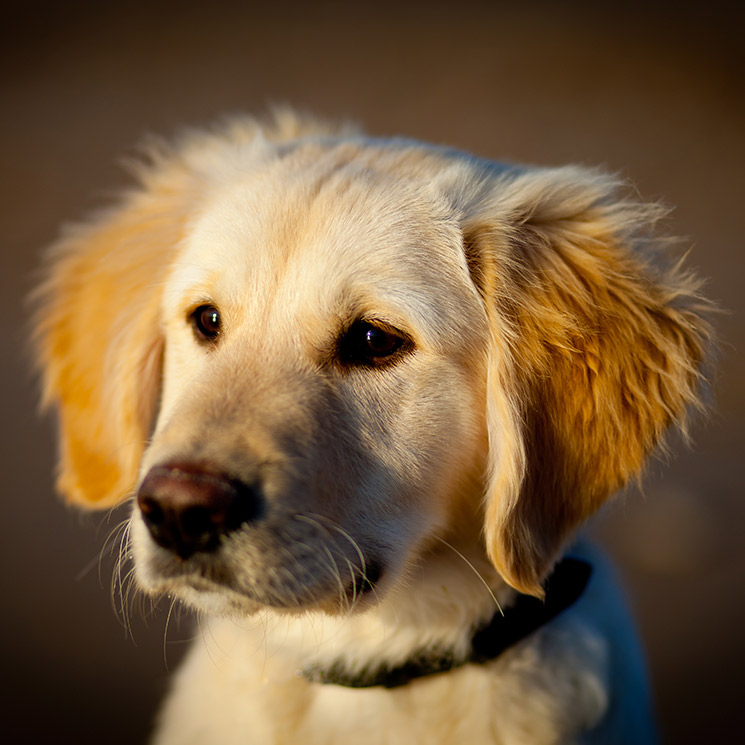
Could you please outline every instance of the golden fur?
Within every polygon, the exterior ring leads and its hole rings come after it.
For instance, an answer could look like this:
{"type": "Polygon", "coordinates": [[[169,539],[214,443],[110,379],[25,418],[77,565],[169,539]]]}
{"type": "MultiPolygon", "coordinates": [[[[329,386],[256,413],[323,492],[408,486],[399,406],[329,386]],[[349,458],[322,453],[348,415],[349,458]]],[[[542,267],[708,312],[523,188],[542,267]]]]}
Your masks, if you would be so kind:
{"type": "MultiPolygon", "coordinates": [[[[49,276],[38,297],[37,337],[46,404],[58,407],[61,433],[59,489],[75,504],[104,508],[132,495],[151,468],[173,461],[202,464],[261,485],[278,523],[226,538],[221,559],[185,568],[150,540],[135,508],[131,527],[140,583],[147,591],[173,593],[198,609],[241,618],[242,644],[253,649],[245,618],[260,612],[268,661],[229,662],[230,669],[262,668],[246,697],[268,697],[252,714],[253,742],[360,742],[393,742],[422,716],[410,707],[438,707],[443,721],[420,723],[422,742],[570,742],[592,729],[600,742],[643,742],[651,730],[645,716],[612,687],[629,687],[640,671],[612,661],[614,645],[635,645],[606,618],[615,601],[594,600],[606,580],[599,570],[594,590],[541,641],[527,641],[482,670],[468,667],[397,693],[334,691],[291,678],[292,667],[306,660],[309,635],[331,626],[328,659],[404,657],[418,639],[462,644],[470,627],[491,612],[494,597],[509,605],[515,590],[541,597],[543,582],[577,528],[612,494],[637,475],[671,424],[685,425],[687,411],[698,405],[710,334],[697,280],[669,256],[669,242],[654,233],[661,209],[638,202],[617,179],[582,167],[514,169],[409,141],[376,141],[284,112],[269,124],[237,119],[214,133],[189,133],[174,146],[156,145],[138,171],[139,185],[115,206],[69,232],[51,252],[49,276]],[[333,350],[340,328],[360,317],[404,333],[411,351],[383,370],[342,370],[333,350]],[[195,344],[184,318],[204,300],[219,305],[226,322],[218,342],[206,350],[195,344]],[[386,568],[373,596],[345,597],[342,578],[364,570],[369,555],[386,568]],[[349,712],[365,717],[363,700],[390,717],[386,734],[360,733],[349,712]],[[311,715],[311,697],[347,701],[336,725],[311,715]],[[475,693],[468,725],[452,723],[460,700],[447,680],[475,693]],[[562,676],[582,678],[588,679],[570,693],[562,676]],[[275,675],[277,690],[269,694],[261,677],[275,675]],[[491,725],[502,704],[513,712],[491,725]],[[390,649],[369,638],[372,633],[389,639],[390,649]],[[312,560],[296,547],[302,543],[315,551],[312,560]],[[586,652],[597,641],[608,653],[586,652]]],[[[197,716],[200,685],[223,690],[222,671],[192,653],[161,725],[161,742],[187,742],[185,716],[207,742],[238,740],[205,720],[225,718],[223,702],[197,716]]],[[[214,636],[232,635],[227,621],[214,636]]]]}

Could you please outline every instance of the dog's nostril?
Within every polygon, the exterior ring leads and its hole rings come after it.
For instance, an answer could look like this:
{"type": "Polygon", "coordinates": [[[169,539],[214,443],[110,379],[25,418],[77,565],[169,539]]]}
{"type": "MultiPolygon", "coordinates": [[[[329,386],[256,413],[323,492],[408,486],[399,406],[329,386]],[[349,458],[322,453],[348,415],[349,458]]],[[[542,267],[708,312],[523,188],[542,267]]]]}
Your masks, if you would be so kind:
{"type": "Polygon", "coordinates": [[[158,504],[157,500],[144,496],[138,496],[138,504],[141,512],[148,522],[149,524],[156,525],[162,524],[164,519],[164,512],[158,504]]]}
{"type": "Polygon", "coordinates": [[[210,473],[193,466],[157,466],[148,473],[138,492],[138,504],[144,521],[152,537],[159,545],[172,551],[183,558],[187,558],[195,553],[213,551],[218,547],[223,536],[258,518],[261,511],[260,500],[255,490],[240,482],[219,474],[210,473]]]}
{"type": "Polygon", "coordinates": [[[220,536],[230,531],[217,513],[210,512],[207,508],[197,506],[184,510],[179,517],[180,522],[179,526],[181,542],[177,549],[181,555],[214,550],[219,543],[220,536]]]}
{"type": "Polygon", "coordinates": [[[214,526],[219,528],[221,521],[207,509],[203,507],[193,507],[184,511],[181,515],[181,527],[184,532],[190,535],[197,535],[210,532],[214,526]]]}

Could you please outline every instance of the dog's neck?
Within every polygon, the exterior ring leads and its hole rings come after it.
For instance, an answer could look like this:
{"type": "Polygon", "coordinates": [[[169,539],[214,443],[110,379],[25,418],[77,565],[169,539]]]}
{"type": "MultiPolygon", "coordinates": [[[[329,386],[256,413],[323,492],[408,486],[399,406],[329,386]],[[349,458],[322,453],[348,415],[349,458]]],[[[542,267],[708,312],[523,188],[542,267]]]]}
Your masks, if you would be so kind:
{"type": "Polygon", "coordinates": [[[303,668],[300,674],[310,682],[360,688],[379,686],[390,688],[402,686],[417,678],[443,673],[466,664],[483,664],[495,659],[508,649],[530,635],[574,604],[583,593],[591,573],[591,566],[581,559],[565,558],[557,564],[545,585],[545,600],[519,594],[507,608],[499,608],[486,623],[476,624],[468,629],[468,642],[451,646],[443,645],[432,646],[420,645],[411,651],[408,657],[396,665],[384,661],[370,662],[362,667],[358,661],[351,662],[343,658],[324,664],[317,663],[303,668]]]}
{"type": "Polygon", "coordinates": [[[504,583],[485,557],[471,554],[468,562],[454,562],[446,555],[430,556],[415,573],[367,611],[341,617],[318,614],[291,617],[272,614],[264,616],[260,631],[260,643],[266,647],[268,654],[290,676],[299,675],[310,681],[357,687],[401,685],[412,679],[445,671],[467,663],[482,663],[494,658],[569,607],[581,595],[589,575],[589,565],[585,562],[563,560],[548,582],[546,602],[521,595],[504,583]]]}

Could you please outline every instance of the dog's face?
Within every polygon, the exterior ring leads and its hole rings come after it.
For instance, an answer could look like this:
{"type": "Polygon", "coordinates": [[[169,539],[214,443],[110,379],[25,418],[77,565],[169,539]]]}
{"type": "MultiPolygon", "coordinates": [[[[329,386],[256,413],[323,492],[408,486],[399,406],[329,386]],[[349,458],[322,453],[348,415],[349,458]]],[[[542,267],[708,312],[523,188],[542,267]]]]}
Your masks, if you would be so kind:
{"type": "Polygon", "coordinates": [[[575,528],[640,468],[667,428],[696,403],[708,332],[694,278],[662,260],[653,263],[655,209],[623,198],[614,180],[580,169],[506,169],[424,146],[340,137],[297,122],[264,129],[244,120],[219,135],[196,135],[173,151],[160,152],[141,174],[142,187],[119,206],[67,236],[56,248],[40,304],[37,333],[47,401],[59,404],[62,438],[60,489],[77,503],[102,506],[133,496],[132,532],[139,583],[154,593],[169,592],[207,610],[364,610],[387,593],[443,539],[483,556],[514,588],[540,596],[542,581],[575,528]]]}
{"type": "Polygon", "coordinates": [[[487,319],[467,266],[457,223],[434,192],[423,201],[421,184],[415,189],[388,177],[360,174],[334,156],[319,170],[316,156],[299,154],[290,162],[280,161],[218,190],[189,229],[163,290],[162,317],[165,341],[161,404],[153,437],[144,457],[133,531],[139,577],[147,589],[178,593],[199,605],[341,610],[364,607],[399,578],[430,540],[457,519],[453,511],[471,498],[470,513],[480,510],[478,482],[485,466],[485,372],[487,319]],[[175,508],[173,492],[199,491],[189,503],[175,508]],[[210,512],[189,536],[187,523],[201,510],[210,512]],[[232,524],[223,523],[229,510],[239,511],[232,524]]]}

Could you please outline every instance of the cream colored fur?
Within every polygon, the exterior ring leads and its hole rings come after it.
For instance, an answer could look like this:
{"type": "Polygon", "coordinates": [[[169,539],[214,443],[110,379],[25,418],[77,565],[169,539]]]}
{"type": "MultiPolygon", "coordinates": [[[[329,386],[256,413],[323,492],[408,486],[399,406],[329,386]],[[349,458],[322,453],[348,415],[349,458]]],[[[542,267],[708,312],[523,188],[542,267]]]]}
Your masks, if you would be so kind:
{"type": "Polygon", "coordinates": [[[465,648],[472,629],[522,592],[542,597],[542,583],[582,522],[640,469],[667,429],[696,405],[709,333],[696,281],[668,258],[653,230],[660,210],[627,198],[614,178],[590,170],[505,167],[413,142],[376,140],[283,113],[271,124],[239,119],[213,133],[191,133],[172,147],[158,146],[139,171],[140,184],[120,204],[69,233],[52,252],[50,273],[39,300],[38,339],[47,402],[59,408],[62,436],[60,490],[76,503],[100,508],[130,497],[153,466],[191,462],[259,487],[268,514],[224,538],[219,551],[182,560],[153,542],[135,505],[130,536],[139,586],[149,594],[170,594],[203,613],[202,633],[179,672],[159,722],[157,743],[450,744],[646,743],[655,738],[642,661],[612,577],[598,557],[589,590],[570,610],[490,664],[466,666],[395,689],[354,690],[306,682],[295,673],[308,665],[343,661],[351,670],[401,661],[421,646],[465,648]],[[339,339],[360,319],[404,337],[402,352],[380,366],[360,366],[340,358],[339,339]],[[198,342],[189,321],[192,310],[207,302],[221,311],[221,333],[208,344],[198,342]],[[383,571],[372,592],[357,591],[359,578],[374,564],[383,571]]]}

